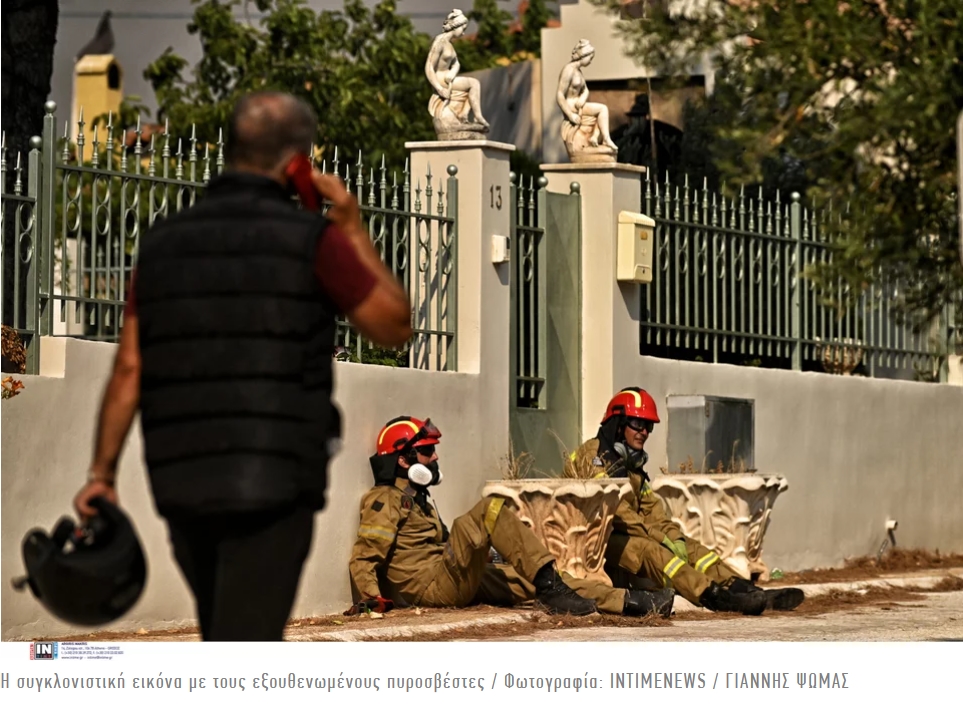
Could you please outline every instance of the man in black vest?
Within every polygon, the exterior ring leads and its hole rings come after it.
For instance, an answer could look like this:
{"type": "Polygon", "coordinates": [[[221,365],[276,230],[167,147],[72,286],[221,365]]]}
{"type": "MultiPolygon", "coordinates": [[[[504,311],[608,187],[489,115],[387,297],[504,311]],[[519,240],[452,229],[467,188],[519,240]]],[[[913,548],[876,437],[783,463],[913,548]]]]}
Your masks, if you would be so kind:
{"type": "Polygon", "coordinates": [[[340,418],[331,399],[336,316],[343,313],[364,336],[383,346],[398,347],[411,338],[410,305],[405,290],[382,263],[364,228],[357,202],[337,178],[313,172],[314,187],[332,205],[326,217],[295,207],[285,171],[293,158],[308,151],[317,131],[317,118],[305,103],[282,93],[259,93],[240,99],[231,120],[227,149],[228,170],[211,182],[196,205],[158,223],[142,239],[115,364],[101,407],[94,456],[88,480],[74,501],[82,518],[94,514],[89,500],[102,495],[116,503],[115,478],[120,451],[139,407],[145,454],[155,506],[168,525],[175,558],[192,590],[204,640],[281,641],[313,535],[314,513],[324,508],[329,457],[340,432],[340,418]]]}

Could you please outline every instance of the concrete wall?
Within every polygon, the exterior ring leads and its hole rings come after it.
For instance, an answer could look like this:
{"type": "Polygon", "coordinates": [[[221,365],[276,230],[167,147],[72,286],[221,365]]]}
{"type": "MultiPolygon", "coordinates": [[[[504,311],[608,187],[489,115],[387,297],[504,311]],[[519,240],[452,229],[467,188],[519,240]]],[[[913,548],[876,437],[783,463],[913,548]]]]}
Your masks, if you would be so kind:
{"type": "MultiPolygon", "coordinates": [[[[444,432],[439,462],[447,478],[436,494],[439,509],[448,522],[477,502],[484,480],[498,478],[498,454],[480,438],[482,420],[470,418],[470,406],[483,404],[482,379],[478,374],[448,373],[337,363],[335,399],[344,413],[344,448],[331,465],[328,507],[317,517],[313,548],[303,576],[295,617],[343,610],[350,602],[347,562],[357,527],[359,500],[372,481],[368,460],[379,428],[389,419],[404,413],[430,417],[444,432]]],[[[79,632],[50,618],[30,595],[13,591],[8,584],[22,574],[21,539],[34,526],[50,530],[59,517],[72,514],[71,500],[86,477],[94,438],[96,416],[116,348],[112,345],[62,338],[44,338],[42,349],[48,370],[56,372],[58,351],[67,367],[63,377],[20,376],[25,390],[2,406],[2,477],[0,495],[3,528],[2,551],[2,636],[3,640],[40,634],[52,637],[79,632]]],[[[139,604],[111,629],[131,629],[180,624],[194,619],[189,592],[172,557],[163,520],[155,512],[143,464],[140,425],[136,422],[122,457],[118,480],[121,503],[134,519],[147,553],[150,574],[147,589],[139,604]]]]}
{"type": "MultiPolygon", "coordinates": [[[[765,564],[790,570],[837,565],[849,557],[875,553],[886,535],[885,520],[898,519],[897,545],[960,553],[963,549],[963,387],[679,361],[637,356],[627,361],[623,381],[641,386],[655,396],[662,421],[647,444],[651,476],[660,474],[660,467],[668,467],[666,453],[667,431],[672,429],[665,406],[667,395],[692,394],[755,399],[755,461],[758,471],[782,473],[788,478],[789,489],[777,499],[764,545],[765,564]]],[[[704,455],[692,455],[697,465],[704,455]]]]}

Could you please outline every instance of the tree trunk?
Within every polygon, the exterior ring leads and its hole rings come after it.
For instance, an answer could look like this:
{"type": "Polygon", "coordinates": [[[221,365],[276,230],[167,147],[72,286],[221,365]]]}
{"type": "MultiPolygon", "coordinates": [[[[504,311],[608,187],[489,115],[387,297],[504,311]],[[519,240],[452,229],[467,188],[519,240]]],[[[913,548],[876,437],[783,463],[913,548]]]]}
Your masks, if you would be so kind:
{"type": "MultiPolygon", "coordinates": [[[[42,135],[44,105],[50,93],[54,50],[58,26],[59,4],[57,0],[8,0],[2,19],[2,81],[0,87],[2,94],[2,128],[5,133],[7,166],[7,186],[2,187],[4,193],[12,191],[17,154],[21,154],[24,188],[26,185],[30,137],[42,135]]],[[[13,316],[15,249],[13,231],[15,221],[10,206],[4,209],[11,214],[4,216],[3,255],[3,324],[22,328],[24,316],[13,316]]],[[[25,286],[20,286],[21,308],[26,298],[25,286]]],[[[10,367],[4,355],[3,369],[10,367]]]]}

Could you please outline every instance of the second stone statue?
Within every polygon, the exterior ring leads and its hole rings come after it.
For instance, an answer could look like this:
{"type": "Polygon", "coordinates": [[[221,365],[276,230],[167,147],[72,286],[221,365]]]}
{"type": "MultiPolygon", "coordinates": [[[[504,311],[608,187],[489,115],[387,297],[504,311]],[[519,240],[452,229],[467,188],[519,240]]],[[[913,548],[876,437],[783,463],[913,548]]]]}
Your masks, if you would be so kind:
{"type": "Polygon", "coordinates": [[[443,26],[443,32],[434,38],[426,62],[425,73],[435,92],[428,104],[437,138],[441,141],[486,139],[490,124],[485,120],[481,110],[481,89],[479,81],[475,78],[459,76],[460,66],[453,41],[463,35],[468,24],[468,19],[460,9],[452,9],[443,26]]]}
{"type": "Polygon", "coordinates": [[[618,150],[609,133],[609,110],[605,104],[588,102],[589,92],[582,70],[591,63],[595,55],[595,49],[588,40],[581,39],[573,50],[570,62],[561,70],[557,92],[557,103],[564,117],[561,132],[571,163],[586,163],[615,162],[618,150]]]}

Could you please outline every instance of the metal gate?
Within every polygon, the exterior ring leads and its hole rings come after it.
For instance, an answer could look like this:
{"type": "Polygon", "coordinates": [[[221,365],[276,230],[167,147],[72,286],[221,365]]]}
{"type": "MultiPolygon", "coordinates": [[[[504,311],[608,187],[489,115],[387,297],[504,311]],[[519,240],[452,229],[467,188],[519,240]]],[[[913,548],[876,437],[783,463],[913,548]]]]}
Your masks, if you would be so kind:
{"type": "Polygon", "coordinates": [[[575,449],[579,444],[580,382],[581,287],[580,283],[581,203],[579,194],[560,194],[546,191],[546,179],[519,178],[513,181],[512,191],[511,358],[510,432],[515,456],[527,454],[534,460],[532,478],[561,471],[563,455],[575,449]]]}

